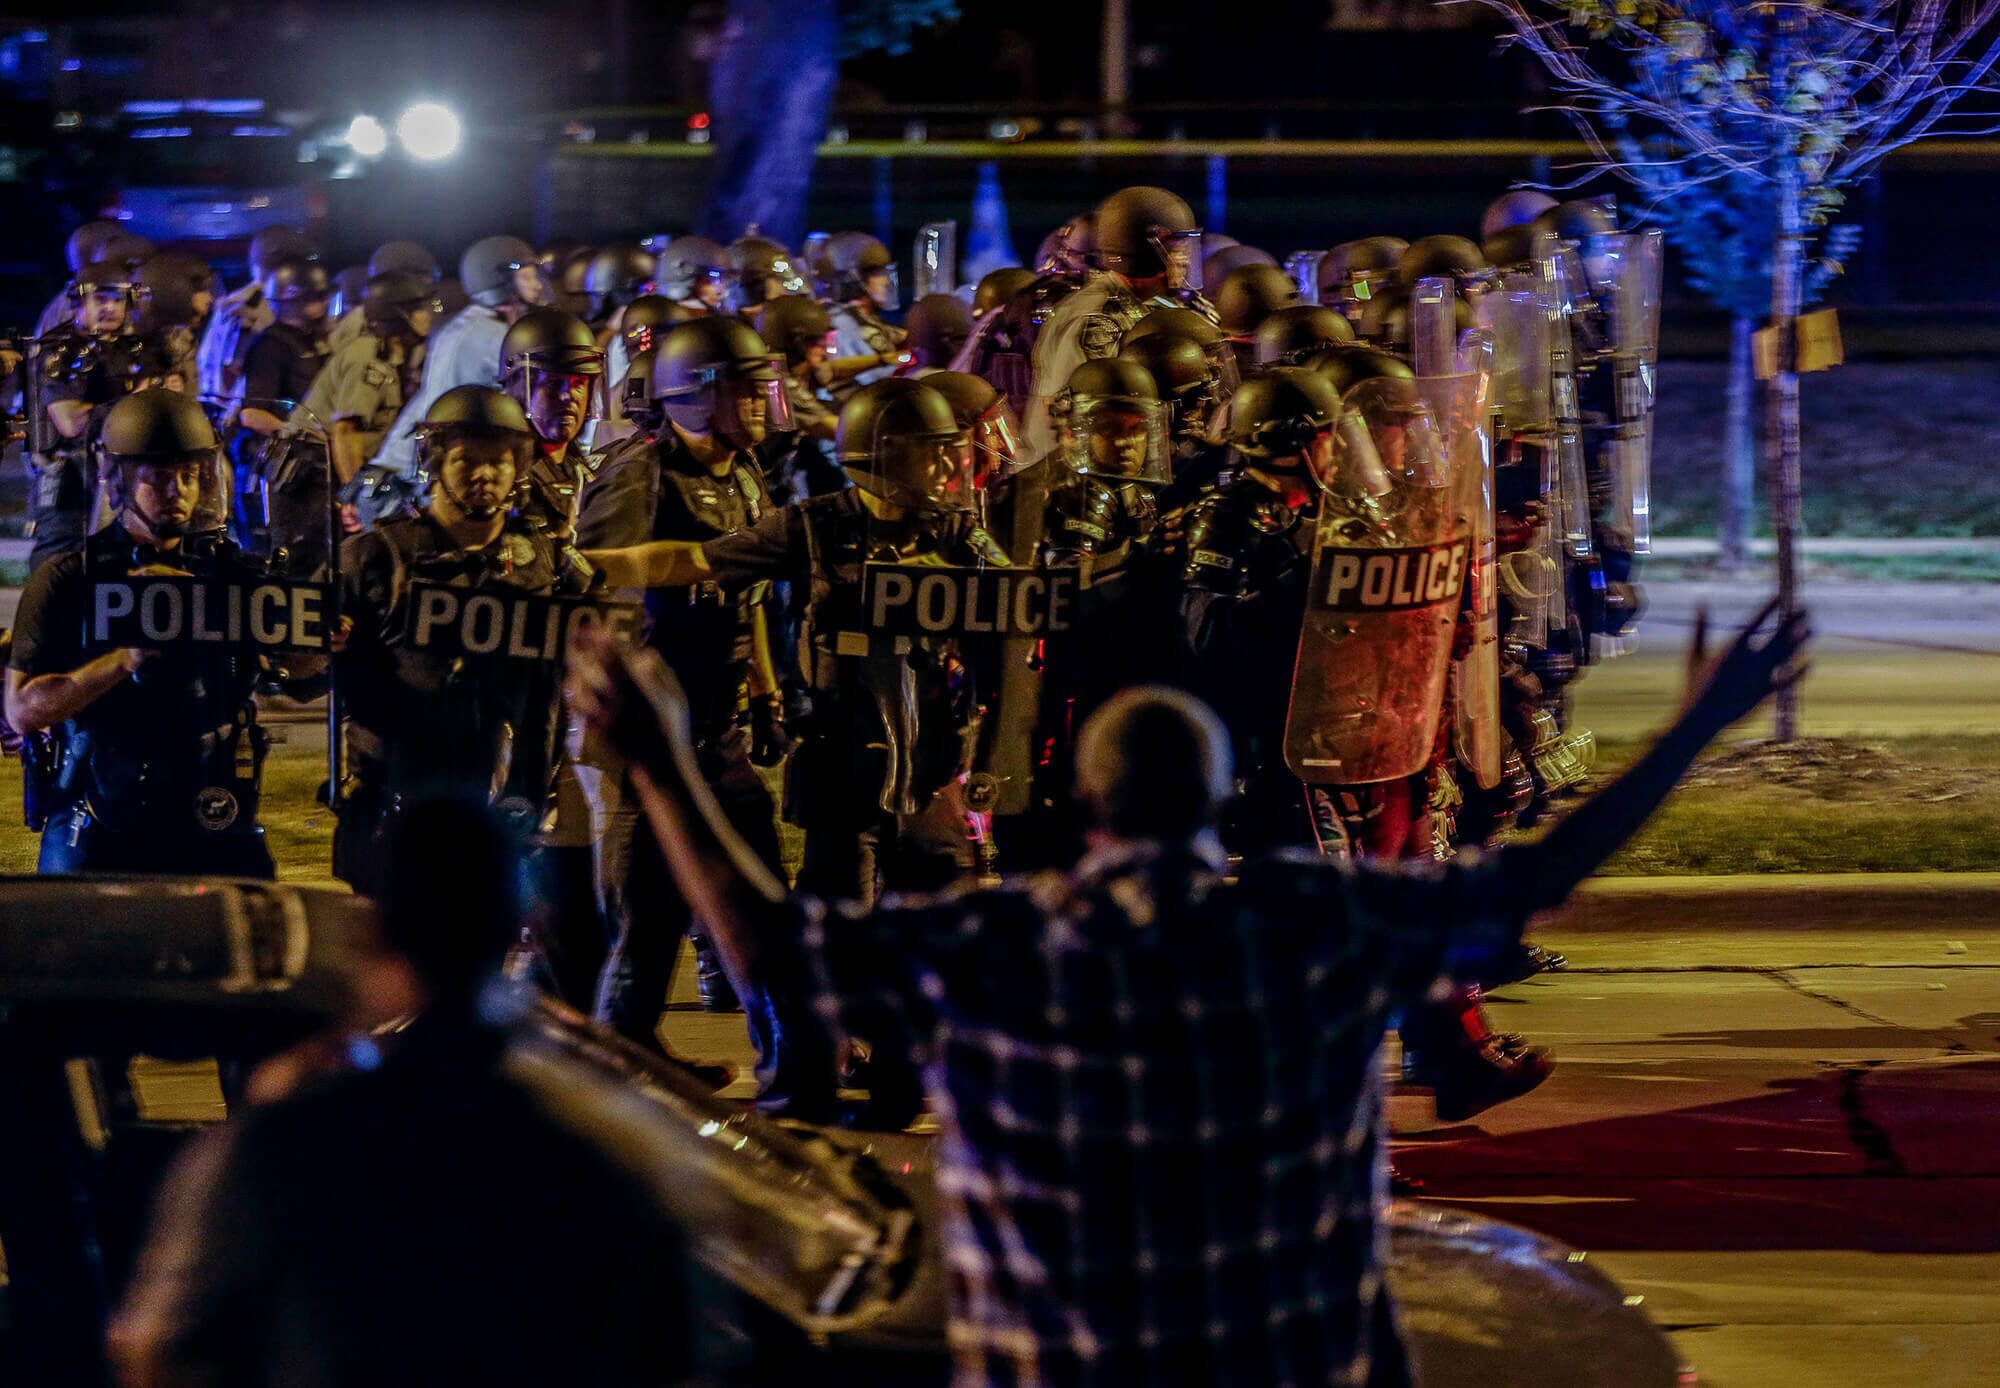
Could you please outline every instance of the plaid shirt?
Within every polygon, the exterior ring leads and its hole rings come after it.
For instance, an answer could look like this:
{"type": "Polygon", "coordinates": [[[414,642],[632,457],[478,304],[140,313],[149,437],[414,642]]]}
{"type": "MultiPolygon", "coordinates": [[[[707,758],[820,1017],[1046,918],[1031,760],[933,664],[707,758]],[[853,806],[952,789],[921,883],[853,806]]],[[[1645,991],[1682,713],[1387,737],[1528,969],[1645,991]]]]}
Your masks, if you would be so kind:
{"type": "Polygon", "coordinates": [[[1188,849],[1134,846],[1089,858],[1073,873],[922,899],[892,899],[868,915],[806,902],[803,933],[827,1017],[884,1044],[884,1019],[901,1025],[943,1128],[938,1161],[957,1386],[1368,1384],[1376,1327],[1388,1322],[1375,1212],[1384,1197],[1376,1055],[1392,1012],[1442,982],[1467,951],[1518,938],[1529,898],[1511,854],[1394,869],[1351,868],[1298,854],[1263,858],[1226,884],[1218,862],[1188,849]]]}

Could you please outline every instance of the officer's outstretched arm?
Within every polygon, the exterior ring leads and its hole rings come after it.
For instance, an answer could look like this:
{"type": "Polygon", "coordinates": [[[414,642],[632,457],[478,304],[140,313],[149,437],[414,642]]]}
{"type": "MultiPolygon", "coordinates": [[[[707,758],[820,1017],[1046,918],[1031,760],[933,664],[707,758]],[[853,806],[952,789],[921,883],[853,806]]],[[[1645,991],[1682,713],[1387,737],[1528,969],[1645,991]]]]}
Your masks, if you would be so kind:
{"type": "Polygon", "coordinates": [[[732,980],[744,985],[756,977],[766,942],[783,923],[786,889],[729,823],[695,763],[685,696],[672,673],[655,650],[622,651],[592,631],[584,631],[570,646],[567,694],[572,712],[629,760],[631,779],[670,871],[693,912],[704,921],[732,980]]]}
{"type": "Polygon", "coordinates": [[[606,585],[615,588],[658,588],[687,587],[709,580],[713,575],[699,542],[663,540],[650,542],[621,549],[585,550],[584,558],[604,574],[606,585]]]}
{"type": "Polygon", "coordinates": [[[1710,741],[1773,694],[1802,678],[1807,668],[1800,655],[1811,634],[1804,611],[1781,616],[1779,599],[1771,600],[1708,673],[1706,682],[1680,718],[1636,764],[1569,814],[1537,844],[1510,851],[1535,910],[1553,908],[1618,849],[1643,825],[1710,741]]]}
{"type": "Polygon", "coordinates": [[[4,704],[8,722],[20,733],[40,732],[73,717],[126,679],[150,656],[148,652],[126,649],[107,653],[72,671],[31,677],[16,669],[7,670],[4,704]]]}

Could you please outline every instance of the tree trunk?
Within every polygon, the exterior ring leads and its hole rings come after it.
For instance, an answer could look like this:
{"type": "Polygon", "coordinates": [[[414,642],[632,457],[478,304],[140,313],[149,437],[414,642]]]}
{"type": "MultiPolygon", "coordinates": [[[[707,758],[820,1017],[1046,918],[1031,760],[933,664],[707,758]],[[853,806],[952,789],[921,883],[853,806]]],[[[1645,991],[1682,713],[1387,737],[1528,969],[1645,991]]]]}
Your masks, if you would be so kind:
{"type": "Polygon", "coordinates": [[[1755,390],[1752,347],[1755,323],[1748,315],[1732,316],[1731,344],[1726,392],[1726,418],[1722,464],[1720,517],[1718,530],[1720,569],[1732,574],[1748,564],[1755,503],[1755,458],[1752,408],[1755,390]]]}
{"type": "Polygon", "coordinates": [[[730,0],[718,55],[710,74],[710,108],[715,148],[708,209],[702,220],[702,233],[726,244],[751,227],[797,250],[806,229],[806,200],[818,146],[824,137],[837,78],[840,31],[839,0],[730,0]]]}
{"type": "MultiPolygon", "coordinates": [[[[1800,173],[1795,161],[1787,159],[1780,171],[1773,267],[1772,314],[1776,340],[1776,372],[1767,389],[1765,443],[1767,468],[1773,493],[1772,520],[1777,542],[1779,596],[1783,613],[1798,609],[1800,584],[1797,548],[1802,493],[1799,389],[1796,354],[1796,319],[1800,309],[1802,264],[1800,173]]],[[[1800,700],[1797,684],[1778,693],[1774,736],[1778,742],[1790,742],[1799,736],[1800,700]]]]}

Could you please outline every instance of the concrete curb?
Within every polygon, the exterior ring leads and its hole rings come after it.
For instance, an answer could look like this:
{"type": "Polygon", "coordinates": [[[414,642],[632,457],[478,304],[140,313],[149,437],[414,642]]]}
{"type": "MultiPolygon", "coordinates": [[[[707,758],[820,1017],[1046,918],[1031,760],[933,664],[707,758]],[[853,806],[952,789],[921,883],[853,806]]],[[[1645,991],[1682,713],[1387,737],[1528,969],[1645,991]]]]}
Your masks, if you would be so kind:
{"type": "Polygon", "coordinates": [[[1597,878],[1585,883],[1563,908],[1538,918],[1531,933],[1565,936],[1645,932],[1687,935],[1740,932],[1906,929],[1930,935],[1946,927],[2000,929],[2000,872],[1969,873],[1875,873],[1597,878]]]}

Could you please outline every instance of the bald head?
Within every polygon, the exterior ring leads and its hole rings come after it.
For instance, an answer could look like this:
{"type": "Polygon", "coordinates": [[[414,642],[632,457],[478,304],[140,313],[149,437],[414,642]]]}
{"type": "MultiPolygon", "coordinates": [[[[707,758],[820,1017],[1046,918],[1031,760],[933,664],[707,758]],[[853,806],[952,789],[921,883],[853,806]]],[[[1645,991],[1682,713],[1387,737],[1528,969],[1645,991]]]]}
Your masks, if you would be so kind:
{"type": "Polygon", "coordinates": [[[1095,828],[1123,838],[1185,841],[1209,828],[1220,804],[1231,792],[1233,772],[1227,732],[1207,705],[1185,692],[1158,686],[1140,686],[1120,692],[1093,714],[1082,728],[1077,754],[1076,795],[1087,807],[1095,828]]]}

